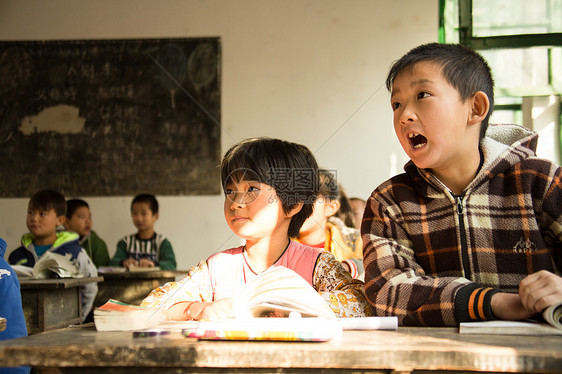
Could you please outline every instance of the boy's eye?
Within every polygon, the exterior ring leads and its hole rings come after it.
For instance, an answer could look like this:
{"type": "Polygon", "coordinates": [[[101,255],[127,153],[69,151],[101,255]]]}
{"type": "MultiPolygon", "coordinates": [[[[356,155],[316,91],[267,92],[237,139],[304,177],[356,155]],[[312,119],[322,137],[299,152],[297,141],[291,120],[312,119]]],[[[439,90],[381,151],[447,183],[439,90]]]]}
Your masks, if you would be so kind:
{"type": "Polygon", "coordinates": [[[231,189],[225,189],[225,195],[229,195],[234,193],[235,192],[231,189]]]}
{"type": "Polygon", "coordinates": [[[425,92],[420,92],[419,94],[418,92],[417,98],[420,99],[426,98],[432,96],[429,93],[425,92]]]}
{"type": "Polygon", "coordinates": [[[401,104],[397,102],[393,102],[391,105],[391,106],[393,110],[393,111],[399,108],[401,104]]]}
{"type": "Polygon", "coordinates": [[[254,186],[250,186],[248,189],[248,192],[258,192],[259,190],[259,188],[254,186]]]}

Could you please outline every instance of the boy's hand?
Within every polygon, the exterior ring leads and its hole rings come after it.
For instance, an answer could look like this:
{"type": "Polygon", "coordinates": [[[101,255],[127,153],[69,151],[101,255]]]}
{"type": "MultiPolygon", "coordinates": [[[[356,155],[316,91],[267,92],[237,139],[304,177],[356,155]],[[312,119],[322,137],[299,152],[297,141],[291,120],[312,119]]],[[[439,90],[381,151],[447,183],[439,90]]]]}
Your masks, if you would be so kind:
{"type": "Polygon", "coordinates": [[[558,302],[562,301],[562,277],[555,275],[555,274],[545,270],[541,270],[526,277],[520,282],[519,291],[519,296],[523,307],[527,310],[538,314],[551,305],[558,302]]]}
{"type": "Polygon", "coordinates": [[[122,262],[123,266],[124,267],[128,269],[132,266],[138,266],[138,262],[133,258],[129,257],[131,258],[128,258],[122,262]]]}
{"type": "Polygon", "coordinates": [[[504,320],[521,320],[528,319],[537,313],[532,312],[523,307],[520,298],[518,294],[498,292],[492,296],[491,301],[492,312],[496,318],[504,320]]]}
{"type": "Polygon", "coordinates": [[[142,267],[154,267],[155,265],[156,264],[152,261],[148,259],[144,258],[142,258],[141,260],[140,258],[139,265],[137,266],[142,267]]]}
{"type": "Polygon", "coordinates": [[[492,310],[495,316],[500,319],[511,320],[521,320],[529,318],[542,311],[551,305],[562,300],[562,277],[556,275],[545,270],[541,270],[526,277],[520,282],[519,290],[519,294],[503,293],[497,293],[492,296],[491,303],[492,310]]]}

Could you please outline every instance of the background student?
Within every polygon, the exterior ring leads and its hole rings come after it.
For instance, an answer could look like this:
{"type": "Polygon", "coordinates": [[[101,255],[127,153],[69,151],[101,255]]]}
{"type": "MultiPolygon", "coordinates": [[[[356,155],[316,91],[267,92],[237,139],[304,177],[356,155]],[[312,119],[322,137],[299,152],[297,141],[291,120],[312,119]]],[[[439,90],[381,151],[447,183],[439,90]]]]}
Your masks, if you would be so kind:
{"type": "Polygon", "coordinates": [[[324,169],[319,169],[319,181],[320,185],[318,196],[314,202],[312,215],[303,223],[296,240],[311,247],[319,248],[332,253],[337,260],[341,261],[354,278],[363,279],[363,261],[362,242],[359,230],[354,227],[353,215],[349,201],[342,187],[337,182],[335,176],[331,171],[324,169]]]}
{"type": "Polygon", "coordinates": [[[236,235],[245,240],[245,245],[214,254],[189,271],[189,275],[179,282],[171,282],[151,292],[141,305],[146,306],[161,306],[167,310],[170,318],[175,320],[224,318],[232,316],[232,296],[248,282],[270,267],[283,266],[295,271],[321,294],[335,313],[341,317],[363,316],[371,312],[365,300],[362,282],[354,279],[330,253],[301,244],[289,239],[297,235],[302,224],[311,213],[318,187],[318,169],[316,161],[309,149],[301,145],[277,139],[258,138],[247,140],[235,145],[228,150],[221,163],[221,177],[225,195],[224,212],[228,226],[236,235]],[[306,174],[304,181],[310,181],[305,188],[292,173],[295,169],[306,174]]]}
{"type": "Polygon", "coordinates": [[[399,141],[411,160],[405,167],[405,172],[380,185],[369,198],[362,225],[366,288],[366,295],[378,315],[397,315],[401,325],[456,325],[460,322],[496,319],[522,320],[533,316],[562,299],[562,177],[561,168],[549,161],[535,157],[537,134],[520,126],[507,125],[487,126],[493,106],[493,82],[489,66],[479,54],[465,46],[431,43],[414,48],[393,64],[387,78],[387,87],[391,92],[391,105],[394,112],[394,128],[399,141]]]}
{"type": "Polygon", "coordinates": [[[79,236],[79,242],[93,262],[96,267],[107,266],[110,260],[106,243],[92,229],[93,223],[89,206],[84,200],[78,199],[71,199],[67,201],[66,219],[63,224],[67,231],[76,232],[79,236]]]}
{"type": "MultiPolygon", "coordinates": [[[[11,252],[8,259],[9,263],[33,267],[40,257],[47,251],[62,255],[71,254],[71,260],[76,262],[79,272],[86,277],[97,277],[97,271],[95,266],[78,242],[79,234],[63,231],[57,233],[57,228],[64,222],[67,206],[64,196],[57,191],[43,190],[34,194],[29,201],[26,222],[29,233],[24,234],[21,240],[21,246],[11,252]]],[[[91,309],[98,289],[96,282],[80,286],[81,290],[82,316],[84,320],[91,309]]]]}
{"type": "Polygon", "coordinates": [[[176,261],[174,252],[171,243],[161,234],[157,234],[154,229],[154,225],[159,216],[159,207],[158,202],[154,195],[148,194],[139,194],[133,200],[131,206],[131,214],[133,223],[138,230],[136,234],[132,234],[125,237],[118,242],[116,253],[110,261],[110,266],[122,266],[128,268],[132,266],[143,267],[153,267],[157,266],[164,270],[171,270],[176,269],[176,261]]]}
{"type": "Polygon", "coordinates": [[[364,211],[366,206],[366,200],[356,197],[351,197],[349,199],[351,207],[354,217],[354,227],[360,230],[364,211]]]}
{"type": "MultiPolygon", "coordinates": [[[[19,281],[15,271],[11,267],[4,259],[7,245],[4,239],[0,238],[0,317],[6,318],[6,327],[4,331],[0,331],[0,340],[6,340],[20,337],[27,336],[27,329],[24,315],[23,313],[19,281]]],[[[30,367],[5,368],[0,365],[0,374],[30,373],[30,367]]]]}

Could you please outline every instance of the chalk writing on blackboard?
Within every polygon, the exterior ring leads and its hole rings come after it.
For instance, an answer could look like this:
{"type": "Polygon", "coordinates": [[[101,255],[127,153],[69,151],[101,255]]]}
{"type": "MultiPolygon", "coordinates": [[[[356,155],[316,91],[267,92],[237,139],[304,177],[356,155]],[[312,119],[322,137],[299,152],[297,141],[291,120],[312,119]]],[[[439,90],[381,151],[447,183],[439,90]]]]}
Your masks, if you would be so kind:
{"type": "Polygon", "coordinates": [[[69,196],[133,195],[142,192],[150,192],[159,195],[208,195],[221,193],[218,166],[220,159],[220,38],[188,38],[179,39],[101,40],[0,42],[0,176],[2,183],[0,194],[4,197],[27,197],[42,188],[54,188],[69,196]]]}

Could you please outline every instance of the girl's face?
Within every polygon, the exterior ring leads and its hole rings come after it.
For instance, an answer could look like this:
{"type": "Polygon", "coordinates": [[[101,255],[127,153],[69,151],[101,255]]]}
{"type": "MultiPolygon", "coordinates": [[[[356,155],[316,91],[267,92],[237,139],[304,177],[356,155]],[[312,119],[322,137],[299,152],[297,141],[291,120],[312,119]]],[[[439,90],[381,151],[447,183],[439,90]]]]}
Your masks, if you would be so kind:
{"type": "Polygon", "coordinates": [[[238,236],[243,239],[256,241],[263,238],[270,237],[275,234],[287,218],[280,201],[275,190],[272,186],[257,181],[247,180],[243,180],[238,182],[231,182],[225,186],[225,191],[224,212],[227,223],[231,230],[238,236]]]}

